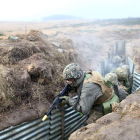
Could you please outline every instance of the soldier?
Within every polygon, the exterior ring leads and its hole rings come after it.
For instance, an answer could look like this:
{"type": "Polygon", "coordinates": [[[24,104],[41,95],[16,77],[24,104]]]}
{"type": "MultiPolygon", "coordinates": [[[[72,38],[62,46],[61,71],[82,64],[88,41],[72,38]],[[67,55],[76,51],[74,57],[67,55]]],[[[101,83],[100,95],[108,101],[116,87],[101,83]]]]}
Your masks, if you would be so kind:
{"type": "Polygon", "coordinates": [[[112,83],[115,93],[119,98],[119,100],[120,102],[125,99],[128,95],[128,94],[124,89],[119,83],[117,75],[114,73],[109,73],[105,75],[105,81],[110,81],[112,83]]]}
{"type": "MultiPolygon", "coordinates": [[[[96,120],[104,114],[110,113],[111,111],[111,106],[110,104],[114,102],[119,102],[119,101],[118,97],[114,94],[114,91],[112,87],[112,83],[102,77],[99,73],[95,71],[83,72],[83,71],[77,64],[73,63],[70,64],[65,67],[65,68],[63,72],[63,76],[66,81],[78,92],[79,99],[77,102],[75,98],[71,98],[68,96],[64,96],[59,98],[62,99],[71,106],[74,107],[75,110],[83,114],[88,114],[93,107],[95,114],[93,115],[97,115],[96,120]]],[[[113,83],[116,84],[116,82],[113,83]]]]}
{"type": "Polygon", "coordinates": [[[133,83],[133,74],[131,73],[130,72],[129,66],[127,65],[122,65],[121,67],[123,68],[127,71],[128,75],[128,80],[130,84],[129,83],[130,87],[128,91],[129,94],[131,94],[131,91],[133,83]]]}
{"type": "Polygon", "coordinates": [[[119,84],[119,86],[120,84],[119,89],[121,88],[125,90],[126,92],[130,94],[132,92],[130,90],[132,86],[131,83],[133,82],[130,83],[129,79],[133,80],[132,79],[132,74],[130,78],[130,76],[129,67],[126,65],[124,65],[122,66],[111,71],[111,72],[116,73],[116,74],[118,78],[119,84]]]}
{"type": "Polygon", "coordinates": [[[120,63],[122,59],[121,58],[121,57],[117,55],[115,56],[114,56],[112,61],[114,64],[119,63],[120,63]]]}
{"type": "Polygon", "coordinates": [[[113,57],[112,62],[111,70],[120,66],[123,65],[123,59],[119,56],[117,55],[113,57]]]}

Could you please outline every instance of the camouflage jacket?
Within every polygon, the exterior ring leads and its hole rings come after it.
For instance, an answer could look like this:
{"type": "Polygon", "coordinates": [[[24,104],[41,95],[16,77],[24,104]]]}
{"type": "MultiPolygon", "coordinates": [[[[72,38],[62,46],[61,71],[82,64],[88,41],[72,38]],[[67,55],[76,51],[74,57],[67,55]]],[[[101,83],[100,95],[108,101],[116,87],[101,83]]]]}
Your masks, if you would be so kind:
{"type": "MultiPolygon", "coordinates": [[[[119,83],[124,86],[124,90],[129,93],[130,93],[129,89],[130,90],[132,85],[130,84],[129,79],[130,79],[129,76],[126,80],[125,80],[120,81],[119,79],[119,83]]],[[[114,69],[110,72],[115,73],[116,73],[116,69],[118,68],[114,69]]]]}
{"type": "MultiPolygon", "coordinates": [[[[101,96],[103,95],[100,85],[93,83],[85,83],[82,88],[81,93],[80,99],[79,100],[75,108],[76,111],[81,112],[84,114],[85,114],[89,113],[92,107],[94,102],[101,96]]],[[[70,98],[68,99],[68,103],[70,106],[74,106],[76,102],[76,99],[70,98]]],[[[86,78],[85,76],[86,79],[89,75],[90,77],[90,74],[86,74],[86,78]]]]}

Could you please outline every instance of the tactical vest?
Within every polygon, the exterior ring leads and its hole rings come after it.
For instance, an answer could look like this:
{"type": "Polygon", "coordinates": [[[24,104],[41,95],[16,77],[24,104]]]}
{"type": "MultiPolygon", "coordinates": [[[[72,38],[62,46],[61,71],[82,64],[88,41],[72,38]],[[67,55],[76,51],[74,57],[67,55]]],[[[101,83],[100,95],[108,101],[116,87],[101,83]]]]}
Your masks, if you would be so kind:
{"type": "Polygon", "coordinates": [[[101,86],[102,91],[103,95],[98,98],[94,103],[93,105],[96,105],[101,104],[107,101],[113,97],[114,92],[113,88],[109,88],[109,87],[105,85],[103,77],[101,76],[99,72],[93,71],[91,71],[87,73],[92,75],[87,78],[86,77],[83,84],[88,83],[95,83],[101,86]]]}

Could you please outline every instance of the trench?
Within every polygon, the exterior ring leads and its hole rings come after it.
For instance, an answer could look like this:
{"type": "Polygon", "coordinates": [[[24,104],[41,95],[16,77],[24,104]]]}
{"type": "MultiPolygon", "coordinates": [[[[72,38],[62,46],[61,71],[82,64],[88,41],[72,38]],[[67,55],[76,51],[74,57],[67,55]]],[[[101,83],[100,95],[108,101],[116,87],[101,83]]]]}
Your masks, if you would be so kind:
{"type": "MultiPolygon", "coordinates": [[[[69,137],[71,133],[72,133],[83,126],[83,124],[88,118],[88,116],[86,115],[82,115],[77,112],[67,105],[64,106],[65,111],[64,112],[59,110],[58,108],[53,109],[50,115],[47,119],[46,121],[42,122],[42,118],[39,118],[35,120],[27,122],[25,122],[21,124],[16,126],[12,126],[2,131],[0,131],[0,140],[67,140],[69,137]]],[[[128,57],[128,63],[130,70],[131,73],[133,73],[133,83],[131,93],[133,93],[139,89],[140,87],[140,74],[134,71],[134,65],[132,60],[128,57]]],[[[106,60],[101,62],[100,66],[99,66],[97,70],[103,77],[106,73],[106,66],[108,63],[108,59],[106,60]]]]}

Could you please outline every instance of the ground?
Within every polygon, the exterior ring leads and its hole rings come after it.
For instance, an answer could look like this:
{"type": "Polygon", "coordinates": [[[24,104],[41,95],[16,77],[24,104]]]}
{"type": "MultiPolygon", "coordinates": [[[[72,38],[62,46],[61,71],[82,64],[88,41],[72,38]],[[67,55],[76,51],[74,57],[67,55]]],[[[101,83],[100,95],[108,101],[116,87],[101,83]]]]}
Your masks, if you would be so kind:
{"type": "MultiPolygon", "coordinates": [[[[0,88],[0,131],[12,125],[16,125],[23,122],[28,120],[32,120],[36,118],[41,117],[48,111],[50,105],[57,94],[61,91],[65,84],[65,81],[63,80],[62,73],[65,66],[70,63],[75,62],[79,64],[85,71],[90,69],[95,71],[99,66],[101,61],[105,59],[110,49],[117,41],[122,40],[126,41],[127,53],[130,58],[133,59],[135,64],[139,63],[139,53],[140,33],[138,29],[140,26],[138,25],[127,26],[123,25],[117,25],[101,26],[97,24],[82,26],[74,26],[82,23],[86,24],[86,21],[78,21],[74,22],[69,22],[33,22],[29,23],[19,22],[11,22],[13,23],[5,22],[0,22],[0,29],[2,33],[0,43],[0,88]],[[8,35],[13,35],[19,37],[19,40],[16,42],[8,39],[8,35]]],[[[136,66],[136,71],[139,72],[139,65],[136,66]]]]}

